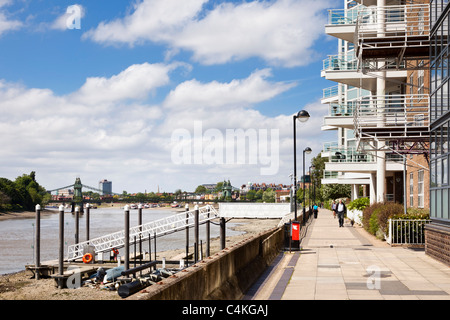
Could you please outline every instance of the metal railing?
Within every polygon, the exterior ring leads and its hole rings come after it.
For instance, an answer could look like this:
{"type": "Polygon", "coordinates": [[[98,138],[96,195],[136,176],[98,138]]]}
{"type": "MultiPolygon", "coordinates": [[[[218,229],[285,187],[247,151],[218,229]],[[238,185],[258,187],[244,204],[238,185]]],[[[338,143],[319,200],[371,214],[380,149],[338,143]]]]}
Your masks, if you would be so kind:
{"type": "Polygon", "coordinates": [[[379,36],[381,34],[385,37],[414,36],[421,35],[428,35],[430,31],[430,15],[429,4],[410,4],[406,5],[396,5],[381,7],[374,7],[366,8],[358,13],[356,32],[359,39],[371,38],[379,36]]]}
{"type": "Polygon", "coordinates": [[[353,112],[355,107],[355,103],[339,104],[335,103],[331,103],[330,106],[329,112],[329,116],[335,117],[346,116],[353,116],[353,112]]]}
{"type": "MultiPolygon", "coordinates": [[[[158,237],[194,226],[195,209],[157,220],[141,225],[130,228],[129,233],[130,244],[134,244],[134,239],[144,240],[149,238],[158,237]]],[[[70,261],[82,258],[86,246],[93,246],[95,249],[95,253],[111,251],[114,248],[119,249],[125,245],[125,230],[120,231],[100,237],[76,244],[72,245],[68,247],[68,260],[70,261]]],[[[220,215],[213,206],[209,205],[199,208],[199,224],[216,218],[220,215]]]]}
{"type": "Polygon", "coordinates": [[[328,25],[351,25],[356,24],[357,18],[358,20],[358,16],[361,12],[365,12],[367,8],[364,6],[359,6],[349,9],[332,9],[328,10],[328,25]]]}
{"type": "Polygon", "coordinates": [[[323,69],[324,71],[335,70],[347,71],[356,70],[358,69],[358,60],[355,55],[354,52],[344,55],[329,55],[328,58],[324,59],[323,62],[323,69]]]}
{"type": "Polygon", "coordinates": [[[401,95],[379,96],[363,97],[357,100],[354,116],[355,129],[358,133],[363,129],[371,128],[401,129],[407,132],[414,131],[414,128],[426,128],[430,125],[429,110],[429,95],[425,94],[417,94],[415,95],[401,95]]]}
{"type": "Polygon", "coordinates": [[[339,173],[334,171],[330,171],[324,170],[323,173],[323,178],[326,179],[334,179],[338,178],[339,174],[339,173]]]}
{"type": "Polygon", "coordinates": [[[339,85],[337,85],[323,89],[323,99],[325,99],[333,97],[337,97],[339,93],[339,85]]]}
{"type": "Polygon", "coordinates": [[[387,243],[391,245],[425,245],[425,226],[431,222],[431,220],[425,219],[416,220],[396,219],[389,219],[389,233],[386,239],[387,243]]]}
{"type": "Polygon", "coordinates": [[[338,148],[338,142],[336,141],[332,141],[334,142],[325,142],[323,145],[323,152],[328,152],[333,149],[338,148]]]}

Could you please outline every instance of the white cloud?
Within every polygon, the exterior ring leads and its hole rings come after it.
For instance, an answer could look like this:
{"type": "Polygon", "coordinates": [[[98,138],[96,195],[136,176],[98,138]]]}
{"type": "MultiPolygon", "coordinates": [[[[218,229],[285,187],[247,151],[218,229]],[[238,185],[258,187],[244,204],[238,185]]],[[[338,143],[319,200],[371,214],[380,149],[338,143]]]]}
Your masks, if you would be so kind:
{"type": "Polygon", "coordinates": [[[126,17],[109,22],[102,22],[96,28],[85,33],[83,37],[105,45],[126,44],[132,46],[148,41],[166,43],[169,47],[168,54],[169,58],[180,49],[193,52],[193,59],[203,64],[220,64],[235,60],[241,60],[251,57],[259,57],[271,65],[279,65],[288,67],[305,65],[311,61],[314,53],[312,49],[313,44],[323,33],[321,26],[326,22],[323,9],[330,5],[328,1],[295,0],[257,1],[238,3],[223,3],[210,10],[202,10],[206,0],[187,1],[183,0],[160,1],[154,0],[144,0],[135,5],[133,11],[126,17]]]}
{"type": "Polygon", "coordinates": [[[13,2],[9,0],[0,0],[0,36],[5,33],[9,31],[20,29],[23,25],[22,21],[16,20],[10,20],[5,10],[1,8],[8,6],[13,2]]]}
{"type": "MultiPolygon", "coordinates": [[[[55,188],[72,183],[76,175],[81,175],[82,180],[89,178],[113,180],[116,192],[135,192],[145,190],[156,191],[158,183],[163,191],[173,191],[178,188],[190,191],[199,184],[229,179],[236,184],[264,179],[268,182],[289,181],[288,177],[292,164],[292,115],[266,116],[257,110],[258,103],[268,101],[294,88],[296,84],[270,81],[271,73],[269,69],[256,70],[247,77],[226,82],[189,80],[179,84],[167,94],[161,103],[152,102],[154,92],[171,84],[170,73],[178,64],[151,64],[145,63],[131,66],[109,77],[90,77],[79,89],[68,95],[58,95],[49,89],[30,88],[0,80],[0,143],[3,155],[0,159],[0,167],[16,171],[17,175],[34,170],[38,172],[44,187],[55,188]],[[258,164],[232,162],[228,163],[175,164],[171,156],[174,146],[170,139],[174,130],[184,128],[194,136],[193,128],[195,121],[201,121],[204,130],[213,129],[225,135],[227,129],[253,130],[259,133],[266,129],[270,139],[271,130],[277,130],[279,170],[272,176],[261,177],[261,168],[268,168],[268,164],[258,157],[258,164]]],[[[303,126],[299,126],[299,150],[307,143],[317,153],[323,141],[320,129],[324,108],[318,103],[305,107],[312,115],[311,120],[303,126]]],[[[95,186],[97,181],[87,180],[82,183],[95,186]]],[[[207,147],[209,142],[205,140],[202,148],[207,147]]]]}
{"type": "Polygon", "coordinates": [[[172,64],[168,65],[162,64],[156,64],[142,63],[144,64],[133,65],[116,75],[109,78],[101,77],[91,77],[87,79],[85,83],[78,91],[73,94],[73,99],[78,102],[89,104],[97,104],[122,101],[129,99],[145,99],[152,91],[169,83],[169,72],[181,64],[172,64]]]}
{"type": "Polygon", "coordinates": [[[214,81],[207,83],[202,83],[194,79],[189,81],[183,82],[170,92],[163,105],[169,108],[195,109],[202,108],[214,109],[221,108],[248,106],[260,102],[268,100],[294,87],[296,83],[285,83],[281,82],[275,83],[265,80],[272,75],[270,68],[269,69],[257,70],[251,74],[248,78],[244,79],[233,80],[228,83],[221,83],[214,81]]]}

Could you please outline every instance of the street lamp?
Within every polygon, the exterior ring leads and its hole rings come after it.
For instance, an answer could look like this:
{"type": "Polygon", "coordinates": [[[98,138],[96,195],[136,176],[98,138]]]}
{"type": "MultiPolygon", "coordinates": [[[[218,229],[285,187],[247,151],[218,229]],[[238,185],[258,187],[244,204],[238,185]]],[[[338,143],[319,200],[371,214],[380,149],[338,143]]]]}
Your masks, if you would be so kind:
{"type": "Polygon", "coordinates": [[[305,217],[306,213],[305,204],[305,193],[306,195],[305,186],[305,153],[308,154],[309,154],[313,151],[312,150],[310,147],[306,147],[303,151],[303,216],[302,220],[304,225],[305,223],[305,217]]]}
{"type": "Polygon", "coordinates": [[[293,116],[293,126],[294,148],[294,200],[295,198],[294,205],[294,221],[297,221],[297,170],[296,165],[297,161],[296,160],[296,120],[297,120],[303,123],[307,121],[310,117],[309,113],[305,110],[300,110],[297,114],[293,116]]]}

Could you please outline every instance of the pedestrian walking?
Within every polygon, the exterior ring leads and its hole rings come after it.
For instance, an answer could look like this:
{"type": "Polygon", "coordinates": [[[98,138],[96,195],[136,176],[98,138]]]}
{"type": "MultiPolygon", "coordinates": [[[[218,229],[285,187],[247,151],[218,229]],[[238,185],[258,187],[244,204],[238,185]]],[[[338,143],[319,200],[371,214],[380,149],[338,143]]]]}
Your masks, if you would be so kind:
{"type": "Polygon", "coordinates": [[[339,203],[337,205],[337,213],[339,221],[339,227],[343,227],[344,221],[344,215],[346,212],[346,207],[344,203],[343,204],[342,199],[339,199],[339,203]]]}
{"type": "Polygon", "coordinates": [[[318,213],[318,208],[317,204],[314,204],[313,208],[314,218],[317,219],[318,213]]]}
{"type": "Polygon", "coordinates": [[[333,212],[334,219],[335,218],[336,218],[337,209],[337,205],[334,199],[331,207],[333,212]]]}

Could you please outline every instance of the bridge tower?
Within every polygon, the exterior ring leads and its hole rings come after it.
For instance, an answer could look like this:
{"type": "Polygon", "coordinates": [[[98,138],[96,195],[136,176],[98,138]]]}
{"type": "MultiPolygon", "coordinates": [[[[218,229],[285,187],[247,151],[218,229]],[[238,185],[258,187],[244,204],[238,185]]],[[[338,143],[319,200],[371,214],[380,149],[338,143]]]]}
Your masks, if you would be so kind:
{"type": "Polygon", "coordinates": [[[73,201],[72,212],[74,212],[74,205],[76,205],[80,206],[80,212],[83,212],[83,202],[82,189],[82,185],[80,177],[77,177],[74,184],[74,194],[73,201]]]}

